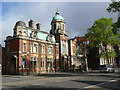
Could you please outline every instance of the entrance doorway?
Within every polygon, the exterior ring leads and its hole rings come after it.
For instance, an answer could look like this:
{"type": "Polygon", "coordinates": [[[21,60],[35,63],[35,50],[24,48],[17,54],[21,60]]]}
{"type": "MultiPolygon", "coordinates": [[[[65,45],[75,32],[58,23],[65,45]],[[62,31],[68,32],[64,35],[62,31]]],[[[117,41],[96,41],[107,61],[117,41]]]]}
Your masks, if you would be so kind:
{"type": "Polygon", "coordinates": [[[68,60],[67,56],[62,56],[62,68],[64,69],[68,69],[68,60]]]}
{"type": "Polygon", "coordinates": [[[17,61],[16,63],[17,57],[13,56],[11,57],[12,69],[12,74],[17,74],[17,63],[16,65],[17,61]]]}

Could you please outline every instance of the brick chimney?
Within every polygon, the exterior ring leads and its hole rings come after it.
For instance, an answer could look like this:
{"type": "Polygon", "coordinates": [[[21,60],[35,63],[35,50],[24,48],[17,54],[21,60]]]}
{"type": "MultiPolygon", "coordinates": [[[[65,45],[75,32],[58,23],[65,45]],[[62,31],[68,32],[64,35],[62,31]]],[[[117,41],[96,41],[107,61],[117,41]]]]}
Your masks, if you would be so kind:
{"type": "Polygon", "coordinates": [[[39,23],[37,23],[36,26],[39,31],[41,30],[41,24],[39,23]]]}
{"type": "Polygon", "coordinates": [[[34,28],[34,22],[31,18],[30,21],[27,23],[29,23],[29,27],[34,28]]]}

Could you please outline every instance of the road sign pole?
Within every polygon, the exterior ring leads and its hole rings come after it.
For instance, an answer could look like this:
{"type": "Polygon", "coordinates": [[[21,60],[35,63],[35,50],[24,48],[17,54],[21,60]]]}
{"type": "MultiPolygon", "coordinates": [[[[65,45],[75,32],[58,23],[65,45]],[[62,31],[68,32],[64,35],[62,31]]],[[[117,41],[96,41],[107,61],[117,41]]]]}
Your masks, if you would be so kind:
{"type": "Polygon", "coordinates": [[[22,77],[23,75],[23,64],[22,66],[22,77]]]}
{"type": "Polygon", "coordinates": [[[23,68],[24,62],[22,62],[22,77],[24,73],[23,72],[23,68]]]}

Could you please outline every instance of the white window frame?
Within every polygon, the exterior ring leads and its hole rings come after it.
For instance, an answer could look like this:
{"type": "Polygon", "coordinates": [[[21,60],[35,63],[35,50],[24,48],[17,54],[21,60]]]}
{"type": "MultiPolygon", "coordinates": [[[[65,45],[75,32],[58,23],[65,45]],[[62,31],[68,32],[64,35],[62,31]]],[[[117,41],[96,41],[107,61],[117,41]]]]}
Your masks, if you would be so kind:
{"type": "Polygon", "coordinates": [[[33,52],[33,44],[31,44],[31,52],[33,52]]]}
{"type": "Polygon", "coordinates": [[[44,54],[45,53],[44,49],[45,51],[45,46],[43,45],[41,45],[41,53],[44,54]]]}
{"type": "Polygon", "coordinates": [[[38,51],[37,46],[38,48],[37,44],[34,44],[34,48],[33,49],[34,53],[37,53],[38,51]],[[35,45],[36,45],[36,46],[35,47],[35,45]]]}
{"type": "Polygon", "coordinates": [[[47,47],[47,54],[52,55],[53,51],[52,53],[53,47],[47,47]],[[51,52],[48,51],[51,49],[51,52]]]}
{"type": "Polygon", "coordinates": [[[26,43],[23,42],[23,52],[26,52],[26,43]]]}
{"type": "Polygon", "coordinates": [[[44,68],[45,66],[45,58],[43,56],[41,59],[41,67],[44,68]]]}

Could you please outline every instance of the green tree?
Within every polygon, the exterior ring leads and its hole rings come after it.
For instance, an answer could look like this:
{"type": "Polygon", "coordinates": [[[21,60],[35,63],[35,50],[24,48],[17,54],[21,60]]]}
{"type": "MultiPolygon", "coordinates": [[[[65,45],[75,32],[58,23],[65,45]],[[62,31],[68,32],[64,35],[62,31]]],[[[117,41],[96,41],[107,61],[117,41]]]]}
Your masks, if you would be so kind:
{"type": "MultiPolygon", "coordinates": [[[[110,0],[113,2],[110,4],[109,3],[109,7],[107,9],[108,12],[111,13],[109,12],[115,13],[119,13],[120,15],[120,1],[116,2],[116,0],[112,1],[114,0],[110,0]]],[[[118,34],[115,32],[118,32],[120,27],[120,16],[119,16],[117,21],[113,24],[113,29],[112,30],[114,34],[118,34]]],[[[115,47],[114,47],[118,57],[117,57],[116,61],[117,59],[117,64],[119,67],[119,57],[120,59],[119,52],[119,47],[120,45],[118,44],[117,43],[115,47]]],[[[120,39],[120,35],[119,33],[119,37],[120,39]]]]}
{"type": "MultiPolygon", "coordinates": [[[[120,1],[116,2],[115,0],[114,1],[112,0],[112,3],[108,5],[110,6],[106,9],[109,13],[111,12],[115,13],[119,13],[120,11],[120,1]]],[[[116,21],[113,25],[113,33],[116,34],[116,33],[119,29],[117,28],[120,28],[120,17],[118,17],[117,23],[116,21]]]]}
{"type": "Polygon", "coordinates": [[[102,18],[100,19],[95,21],[91,28],[88,28],[87,33],[86,35],[85,33],[85,37],[90,40],[90,44],[92,48],[94,47],[98,47],[100,51],[99,56],[100,57],[102,57],[106,59],[108,64],[109,64],[109,58],[116,57],[116,52],[112,50],[110,50],[107,46],[111,44],[114,45],[119,43],[118,38],[117,40],[118,36],[118,35],[117,31],[115,35],[112,30],[113,28],[113,20],[112,18],[108,19],[106,18],[102,18]]]}
{"type": "Polygon", "coordinates": [[[109,4],[109,7],[107,9],[108,12],[114,12],[112,13],[119,12],[120,12],[120,1],[118,2],[114,1],[113,0],[111,4],[109,4]]]}

